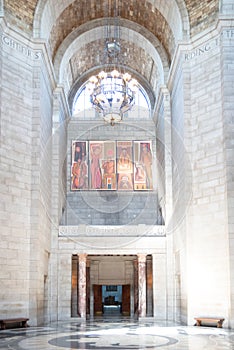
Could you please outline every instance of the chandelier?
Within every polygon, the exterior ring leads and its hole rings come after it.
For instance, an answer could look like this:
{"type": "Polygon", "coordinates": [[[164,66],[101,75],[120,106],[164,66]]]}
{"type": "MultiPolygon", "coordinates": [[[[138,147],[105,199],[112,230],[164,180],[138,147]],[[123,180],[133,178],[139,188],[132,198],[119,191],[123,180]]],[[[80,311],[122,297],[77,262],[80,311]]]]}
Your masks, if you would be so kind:
{"type": "MultiPolygon", "coordinates": [[[[138,83],[136,79],[133,79],[129,73],[123,71],[124,64],[121,61],[121,49],[119,37],[120,29],[116,21],[114,27],[109,24],[106,27],[106,36],[104,48],[105,65],[106,69],[91,77],[87,87],[90,93],[90,100],[93,106],[106,122],[110,123],[113,127],[114,123],[119,123],[123,118],[124,114],[131,109],[135,102],[135,95],[138,88],[138,83]]],[[[115,6],[115,16],[117,11],[117,6],[115,6]]],[[[115,21],[119,19],[116,15],[115,21]]]]}

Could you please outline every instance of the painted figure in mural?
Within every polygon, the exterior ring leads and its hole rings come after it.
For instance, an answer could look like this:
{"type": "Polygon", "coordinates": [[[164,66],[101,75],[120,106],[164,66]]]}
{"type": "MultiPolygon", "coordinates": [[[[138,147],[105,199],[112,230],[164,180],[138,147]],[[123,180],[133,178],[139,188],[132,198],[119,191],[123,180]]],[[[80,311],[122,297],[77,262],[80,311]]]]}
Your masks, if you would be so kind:
{"type": "Polygon", "coordinates": [[[145,182],[145,172],[142,164],[140,163],[136,163],[135,165],[136,169],[135,176],[135,180],[138,182],[145,182]]]}
{"type": "Polygon", "coordinates": [[[103,162],[102,168],[104,169],[104,174],[110,175],[114,173],[115,171],[115,165],[114,160],[110,159],[107,159],[107,160],[103,162]]]}
{"type": "Polygon", "coordinates": [[[88,185],[87,170],[87,165],[84,158],[83,160],[79,159],[78,159],[78,161],[73,163],[72,170],[72,189],[87,189],[88,185]]]}
{"type": "Polygon", "coordinates": [[[114,155],[113,150],[111,150],[111,149],[107,151],[107,159],[102,163],[103,175],[103,188],[110,189],[116,189],[116,184],[115,165],[115,161],[113,158],[114,155]]]}
{"type": "Polygon", "coordinates": [[[152,154],[150,149],[150,145],[149,143],[145,143],[141,145],[141,150],[140,161],[144,168],[146,176],[146,185],[148,189],[152,189],[153,188],[152,179],[152,154]]]}
{"type": "Polygon", "coordinates": [[[74,162],[72,166],[72,189],[79,189],[79,181],[80,171],[80,167],[79,162],[74,162]]]}
{"type": "Polygon", "coordinates": [[[88,170],[85,158],[82,158],[82,160],[80,166],[80,176],[79,180],[80,188],[83,189],[87,189],[88,187],[88,170]]]}
{"type": "Polygon", "coordinates": [[[128,175],[124,174],[124,175],[120,177],[118,185],[118,188],[121,190],[131,190],[132,188],[132,186],[131,175],[128,175]]]}
{"type": "Polygon", "coordinates": [[[107,160],[104,161],[102,167],[104,169],[104,173],[109,175],[115,173],[115,163],[113,159],[113,152],[112,150],[108,150],[107,155],[107,160]]]}
{"type": "Polygon", "coordinates": [[[100,165],[100,159],[102,151],[101,145],[99,144],[92,144],[91,147],[90,151],[91,155],[91,163],[90,167],[91,175],[91,188],[94,189],[100,189],[102,184],[102,177],[100,165]]]}
{"type": "Polygon", "coordinates": [[[75,145],[74,161],[74,162],[78,162],[78,160],[82,160],[82,146],[80,142],[76,142],[75,145]]]}
{"type": "Polygon", "coordinates": [[[126,148],[122,148],[121,152],[119,156],[118,163],[118,172],[132,172],[132,163],[131,158],[126,148]]]}
{"type": "Polygon", "coordinates": [[[87,189],[88,187],[88,170],[86,160],[86,143],[84,142],[75,142],[74,157],[74,159],[72,167],[72,189],[87,189]]]}

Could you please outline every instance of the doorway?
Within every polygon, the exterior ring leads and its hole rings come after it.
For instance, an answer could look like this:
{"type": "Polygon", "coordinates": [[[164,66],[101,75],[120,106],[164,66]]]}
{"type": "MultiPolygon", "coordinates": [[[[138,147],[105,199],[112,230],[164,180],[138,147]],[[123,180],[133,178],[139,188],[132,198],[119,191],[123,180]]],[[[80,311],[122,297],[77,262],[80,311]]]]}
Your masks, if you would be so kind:
{"type": "Polygon", "coordinates": [[[103,315],[104,316],[120,316],[118,315],[126,316],[130,316],[130,307],[131,303],[130,300],[131,296],[130,293],[131,287],[128,283],[128,285],[93,285],[94,305],[93,307],[95,316],[103,315]]]}
{"type": "MultiPolygon", "coordinates": [[[[138,271],[139,267],[138,262],[138,257],[135,255],[88,255],[86,261],[86,270],[84,270],[86,282],[86,317],[101,316],[111,314],[118,314],[122,316],[137,316],[139,311],[139,297],[140,293],[138,285],[138,271]]],[[[83,293],[79,294],[79,260],[77,255],[72,255],[72,274],[71,317],[78,317],[80,314],[80,306],[84,302],[83,293]]],[[[153,285],[152,256],[147,256],[145,267],[146,289],[146,293],[145,297],[147,316],[153,316],[153,285]]]]}

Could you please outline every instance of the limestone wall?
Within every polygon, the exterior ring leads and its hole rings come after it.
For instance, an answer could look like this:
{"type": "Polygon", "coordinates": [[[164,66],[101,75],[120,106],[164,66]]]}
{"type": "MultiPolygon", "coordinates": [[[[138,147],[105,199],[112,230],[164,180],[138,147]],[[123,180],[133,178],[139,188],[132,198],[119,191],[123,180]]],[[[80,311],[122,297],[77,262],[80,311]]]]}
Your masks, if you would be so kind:
{"type": "Polygon", "coordinates": [[[158,195],[159,207],[162,213],[162,217],[165,218],[165,175],[166,177],[165,170],[165,148],[166,150],[165,140],[164,129],[165,131],[164,114],[164,108],[163,93],[161,92],[157,105],[157,110],[155,113],[155,117],[157,118],[155,121],[156,127],[155,125],[156,131],[156,159],[157,163],[156,170],[157,185],[158,191],[158,195]]]}
{"type": "MultiPolygon", "coordinates": [[[[178,91],[172,98],[172,116],[176,121],[176,127],[182,137],[184,149],[180,150],[173,146],[173,158],[177,160],[177,165],[182,182],[178,182],[175,172],[173,179],[174,196],[179,193],[178,202],[174,201],[173,205],[181,206],[184,211],[184,218],[176,229],[174,249],[177,258],[177,270],[176,274],[178,282],[177,287],[181,297],[181,320],[193,325],[195,315],[221,315],[227,319],[229,314],[229,266],[227,214],[226,179],[227,162],[223,146],[225,140],[222,106],[223,87],[220,67],[221,63],[226,67],[226,59],[220,50],[219,44],[226,31],[224,28],[221,32],[215,32],[210,36],[194,43],[190,50],[185,50],[181,56],[183,63],[183,79],[179,78],[181,82],[178,91]],[[184,118],[180,109],[176,109],[179,99],[184,106],[184,118]],[[191,201],[187,196],[191,190],[191,201]]],[[[176,81],[173,85],[173,91],[177,86],[176,81]]],[[[180,217],[180,213],[176,210],[176,214],[180,217]]]]}
{"type": "MultiPolygon", "coordinates": [[[[221,81],[223,88],[223,93],[225,97],[222,106],[222,119],[224,127],[224,146],[225,144],[224,158],[226,162],[226,177],[227,185],[225,189],[227,192],[227,226],[229,237],[230,270],[231,305],[230,308],[230,324],[232,328],[234,324],[234,285],[233,287],[234,279],[233,252],[233,245],[234,223],[233,219],[234,199],[234,180],[233,176],[234,172],[234,101],[233,97],[234,95],[234,64],[233,66],[234,58],[234,29],[230,29],[223,32],[221,39],[222,45],[221,76],[221,81]]],[[[228,9],[228,4],[226,4],[226,9],[228,9]]],[[[229,4],[229,9],[231,9],[231,4],[229,4]]],[[[234,6],[232,7],[234,12],[234,6]]]]}
{"type": "Polygon", "coordinates": [[[1,234],[1,272],[1,284],[0,309],[1,317],[12,317],[21,316],[30,317],[30,324],[41,324],[44,320],[44,313],[47,302],[47,281],[50,251],[51,184],[51,148],[48,143],[52,133],[52,83],[47,64],[44,60],[43,46],[35,47],[30,41],[5,27],[3,22],[1,28],[1,65],[0,69],[1,79],[1,145],[2,186],[1,191],[2,205],[1,224],[4,229],[1,234]]]}
{"type": "Polygon", "coordinates": [[[32,164],[32,104],[33,100],[32,96],[33,76],[32,68],[35,61],[34,53],[31,49],[27,52],[23,42],[11,37],[10,35],[4,33],[4,28],[0,26],[0,34],[1,38],[0,47],[0,78],[1,84],[0,88],[1,102],[0,106],[1,158],[1,211],[0,220],[1,224],[0,257],[1,282],[0,297],[0,311],[1,317],[14,316],[28,316],[29,312],[29,300],[30,246],[30,235],[31,223],[30,219],[31,207],[31,196],[32,180],[31,176],[32,164]]]}
{"type": "Polygon", "coordinates": [[[186,159],[188,170],[190,167],[190,160],[188,157],[188,153],[185,142],[185,122],[184,120],[186,111],[187,103],[186,99],[189,99],[190,85],[186,90],[186,73],[180,59],[175,65],[171,77],[172,80],[168,83],[171,91],[171,151],[172,191],[172,200],[170,217],[168,217],[168,248],[168,257],[171,268],[171,278],[170,285],[172,305],[171,306],[175,312],[174,316],[177,321],[182,321],[186,323],[187,307],[187,285],[186,236],[186,211],[189,204],[189,198],[191,194],[191,184],[186,176],[186,159]],[[176,256],[180,263],[176,266],[176,256]],[[178,316],[178,308],[180,311],[178,316]]]}
{"type": "Polygon", "coordinates": [[[30,248],[31,252],[30,259],[30,314],[31,321],[40,324],[44,322],[45,301],[47,297],[45,292],[47,288],[48,269],[50,253],[51,231],[51,195],[53,178],[52,177],[52,149],[51,145],[52,127],[52,95],[51,84],[46,68],[41,61],[40,66],[34,67],[34,88],[33,93],[35,97],[35,102],[32,112],[32,119],[33,123],[32,128],[33,132],[32,173],[31,208],[31,225],[30,248]]]}

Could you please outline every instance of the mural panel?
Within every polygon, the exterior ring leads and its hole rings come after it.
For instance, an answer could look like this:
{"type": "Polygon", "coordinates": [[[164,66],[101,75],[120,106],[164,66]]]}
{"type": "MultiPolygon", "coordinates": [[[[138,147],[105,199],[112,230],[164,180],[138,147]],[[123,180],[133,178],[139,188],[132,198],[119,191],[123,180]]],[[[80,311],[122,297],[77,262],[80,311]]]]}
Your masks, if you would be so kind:
{"type": "Polygon", "coordinates": [[[88,167],[87,150],[88,142],[86,141],[72,141],[72,154],[71,175],[71,189],[74,190],[87,190],[88,188],[88,167]]]}
{"type": "Polygon", "coordinates": [[[102,189],[109,190],[116,190],[116,142],[114,141],[107,141],[103,143],[103,157],[101,165],[102,179],[102,189]]]}
{"type": "Polygon", "coordinates": [[[71,174],[71,190],[118,190],[122,191],[131,190],[153,190],[152,167],[152,145],[151,141],[77,141],[72,141],[71,174]]]}
{"type": "Polygon", "coordinates": [[[134,141],[134,189],[137,190],[152,190],[153,188],[152,171],[152,146],[150,141],[134,141]]]}
{"type": "Polygon", "coordinates": [[[117,170],[118,186],[118,190],[133,190],[133,164],[132,145],[133,147],[132,141],[117,141],[117,170]]]}
{"type": "Polygon", "coordinates": [[[101,163],[103,159],[103,142],[98,141],[94,141],[89,143],[89,148],[90,168],[90,189],[101,189],[102,187],[102,178],[101,163]]]}

